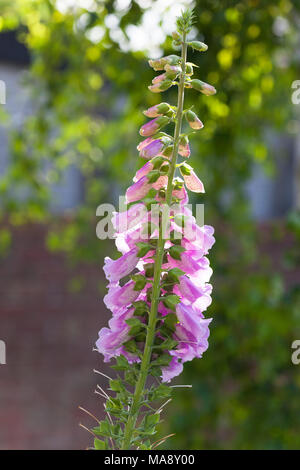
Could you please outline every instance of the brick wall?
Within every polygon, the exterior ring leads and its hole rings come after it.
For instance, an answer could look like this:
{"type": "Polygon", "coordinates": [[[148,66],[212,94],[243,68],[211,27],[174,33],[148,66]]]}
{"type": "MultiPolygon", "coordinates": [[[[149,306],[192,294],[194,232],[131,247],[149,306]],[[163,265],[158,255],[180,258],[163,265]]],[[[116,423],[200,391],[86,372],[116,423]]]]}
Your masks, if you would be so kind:
{"type": "Polygon", "coordinates": [[[105,386],[105,380],[93,373],[93,368],[100,368],[103,372],[102,357],[92,350],[99,328],[106,323],[109,315],[102,302],[98,287],[102,274],[99,261],[99,267],[79,266],[75,271],[87,280],[85,289],[78,293],[70,293],[68,286],[74,274],[74,269],[68,268],[63,256],[50,254],[44,247],[44,231],[41,227],[33,226],[16,231],[12,251],[0,264],[0,338],[6,342],[7,354],[7,365],[0,365],[0,449],[72,449],[85,448],[90,442],[90,435],[78,426],[79,421],[88,425],[92,424],[91,419],[77,408],[81,405],[100,417],[103,409],[102,401],[94,393],[96,382],[105,386]]]}

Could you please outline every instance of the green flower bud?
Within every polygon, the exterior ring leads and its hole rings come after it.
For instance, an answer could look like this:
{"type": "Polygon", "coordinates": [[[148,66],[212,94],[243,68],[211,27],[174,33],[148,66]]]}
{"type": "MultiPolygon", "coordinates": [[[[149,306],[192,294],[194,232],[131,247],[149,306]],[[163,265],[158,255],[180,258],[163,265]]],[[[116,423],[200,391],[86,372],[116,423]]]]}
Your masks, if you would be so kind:
{"type": "Polygon", "coordinates": [[[154,263],[149,263],[145,264],[145,275],[148,279],[149,278],[153,277],[154,273],[154,263]]]}
{"type": "Polygon", "coordinates": [[[166,90],[171,87],[173,83],[172,80],[166,79],[168,80],[161,81],[149,86],[148,89],[153,92],[155,93],[159,93],[166,90]]]}
{"type": "Polygon", "coordinates": [[[193,74],[193,66],[189,63],[186,64],[185,74],[188,76],[194,75],[193,74]]]}
{"type": "Polygon", "coordinates": [[[188,165],[185,164],[180,166],[180,171],[182,175],[190,175],[191,173],[192,168],[188,165]]]}
{"type": "Polygon", "coordinates": [[[166,64],[164,68],[166,72],[167,78],[174,79],[182,70],[180,66],[178,66],[174,65],[166,64]]]}
{"type": "Polygon", "coordinates": [[[212,95],[216,93],[216,89],[213,86],[206,83],[200,80],[196,79],[191,79],[188,85],[200,92],[206,95],[212,95]]]}
{"type": "Polygon", "coordinates": [[[175,41],[180,41],[182,39],[180,34],[176,31],[174,31],[173,33],[172,31],[172,36],[175,41]]]}
{"type": "Polygon", "coordinates": [[[163,155],[167,157],[168,158],[172,155],[173,149],[173,145],[171,145],[167,147],[166,148],[163,152],[163,155]]]}
{"type": "Polygon", "coordinates": [[[181,57],[176,55],[168,55],[170,56],[166,56],[159,59],[149,60],[148,62],[151,67],[156,71],[161,70],[163,70],[165,65],[167,64],[174,65],[179,65],[181,62],[181,57]]]}
{"type": "Polygon", "coordinates": [[[209,47],[205,44],[199,41],[193,41],[188,43],[188,45],[192,47],[194,49],[198,51],[206,51],[208,48],[209,47]]]}
{"type": "Polygon", "coordinates": [[[197,130],[203,128],[203,124],[196,114],[192,111],[191,110],[187,110],[185,114],[186,119],[191,128],[197,130]]]}

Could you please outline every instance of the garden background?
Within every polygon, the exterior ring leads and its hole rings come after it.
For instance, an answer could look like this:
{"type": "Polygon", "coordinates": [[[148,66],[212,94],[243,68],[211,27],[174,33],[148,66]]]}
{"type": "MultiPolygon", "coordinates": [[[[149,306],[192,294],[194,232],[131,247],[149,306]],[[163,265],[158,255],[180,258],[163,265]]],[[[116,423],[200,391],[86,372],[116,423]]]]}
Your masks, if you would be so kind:
{"type": "Polygon", "coordinates": [[[207,187],[205,195],[195,196],[192,202],[205,203],[205,222],[216,227],[216,243],[210,255],[213,270],[214,297],[208,313],[213,319],[209,349],[202,359],[186,364],[184,374],[173,383],[194,385],[192,389],[177,389],[173,404],[168,405],[160,435],[175,433],[165,444],[166,448],[193,449],[287,449],[300,447],[300,367],[291,363],[291,343],[300,337],[300,274],[299,263],[300,213],[300,105],[292,104],[293,82],[300,79],[300,3],[287,0],[214,0],[188,1],[114,0],[0,0],[0,78],[6,84],[6,103],[1,105],[0,190],[0,294],[0,337],[7,345],[7,365],[0,365],[0,449],[56,449],[85,448],[91,443],[90,436],[77,423],[91,425],[90,418],[78,409],[79,404],[101,418],[103,411],[102,399],[93,393],[97,382],[105,386],[105,380],[93,373],[93,368],[106,372],[101,356],[92,350],[98,331],[110,318],[102,301],[106,285],[101,268],[104,256],[115,254],[113,242],[96,238],[96,207],[103,202],[117,204],[138,164],[138,129],[145,121],[142,110],[160,101],[175,101],[172,89],[161,96],[151,94],[147,89],[153,75],[146,58],[171,53],[171,40],[166,38],[183,6],[195,6],[196,20],[193,33],[210,46],[207,54],[191,54],[189,60],[199,65],[198,76],[217,88],[218,93],[208,99],[191,90],[187,95],[187,105],[193,105],[206,126],[192,142],[192,162],[207,187]]]}

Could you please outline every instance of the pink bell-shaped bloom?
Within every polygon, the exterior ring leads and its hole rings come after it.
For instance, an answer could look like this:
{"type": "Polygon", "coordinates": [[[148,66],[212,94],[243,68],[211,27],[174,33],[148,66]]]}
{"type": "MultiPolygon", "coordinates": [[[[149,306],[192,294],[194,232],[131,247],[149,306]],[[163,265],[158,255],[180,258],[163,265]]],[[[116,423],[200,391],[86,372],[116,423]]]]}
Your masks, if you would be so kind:
{"type": "Polygon", "coordinates": [[[136,182],[140,179],[145,176],[152,170],[153,170],[153,166],[152,162],[149,161],[139,169],[136,173],[133,179],[134,182],[136,182]]]}
{"type": "Polygon", "coordinates": [[[204,126],[200,119],[198,117],[193,111],[189,110],[184,114],[188,123],[192,129],[197,130],[202,129],[204,126]]]}
{"type": "Polygon", "coordinates": [[[137,150],[140,151],[151,142],[154,140],[152,137],[147,137],[147,138],[140,142],[137,147],[137,150]]]}
{"type": "Polygon", "coordinates": [[[169,118],[165,116],[160,116],[154,119],[153,119],[145,124],[140,128],[140,135],[145,136],[150,136],[156,133],[158,130],[169,122],[169,118]]]}
{"type": "Polygon", "coordinates": [[[162,150],[164,146],[164,145],[160,139],[156,139],[154,140],[153,140],[147,145],[143,147],[140,151],[140,156],[145,159],[150,159],[159,154],[162,150]]]}
{"type": "Polygon", "coordinates": [[[112,357],[116,357],[122,354],[122,344],[130,339],[128,335],[130,328],[125,321],[133,316],[134,309],[130,309],[125,312],[117,317],[113,317],[109,322],[110,328],[103,328],[99,331],[99,335],[98,339],[96,343],[96,347],[100,353],[104,354],[104,362],[108,362],[112,357]]]}
{"type": "Polygon", "coordinates": [[[152,186],[149,182],[147,176],[143,176],[142,178],[137,181],[127,189],[125,197],[126,197],[126,202],[129,203],[137,201],[144,198],[147,194],[151,188],[152,186]]]}
{"type": "Polygon", "coordinates": [[[204,193],[205,191],[204,186],[202,182],[198,177],[190,165],[188,165],[185,163],[180,169],[186,185],[187,189],[188,189],[193,192],[200,193],[204,193]]]}
{"type": "MultiPolygon", "coordinates": [[[[145,116],[149,117],[150,118],[154,118],[159,116],[168,112],[170,108],[170,105],[167,103],[163,103],[165,102],[158,104],[153,106],[149,108],[145,111],[143,112],[145,116]]],[[[155,83],[158,81],[154,82],[153,80],[153,83],[155,83]]]]}
{"type": "Polygon", "coordinates": [[[107,257],[106,256],[104,260],[105,264],[103,268],[106,277],[110,283],[114,283],[118,281],[133,271],[137,264],[138,260],[137,254],[138,250],[137,247],[115,260],[110,259],[112,258],[107,257]]]}
{"type": "Polygon", "coordinates": [[[140,224],[145,221],[148,213],[146,207],[143,203],[137,203],[130,206],[128,210],[121,212],[114,212],[112,218],[112,224],[117,234],[125,232],[136,227],[136,225],[140,224]]]}
{"type": "Polygon", "coordinates": [[[111,310],[114,313],[118,313],[123,310],[136,300],[139,295],[139,292],[134,290],[135,283],[132,280],[127,282],[124,286],[115,285],[111,285],[108,292],[104,298],[104,302],[107,308],[111,310]]]}
{"type": "Polygon", "coordinates": [[[183,141],[180,141],[179,146],[178,152],[181,156],[185,158],[189,158],[191,152],[190,151],[190,147],[188,141],[187,142],[183,141]]]}
{"type": "Polygon", "coordinates": [[[183,370],[183,364],[176,359],[178,358],[172,357],[172,359],[169,364],[170,365],[161,368],[162,372],[162,382],[169,382],[175,377],[181,374],[183,370]]]}

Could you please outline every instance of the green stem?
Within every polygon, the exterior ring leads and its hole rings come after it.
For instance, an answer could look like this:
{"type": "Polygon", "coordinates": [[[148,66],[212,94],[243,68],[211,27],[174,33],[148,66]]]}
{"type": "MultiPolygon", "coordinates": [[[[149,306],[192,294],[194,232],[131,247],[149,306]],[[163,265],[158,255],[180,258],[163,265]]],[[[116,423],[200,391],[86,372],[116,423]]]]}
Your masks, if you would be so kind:
{"type": "MultiPolygon", "coordinates": [[[[157,245],[154,269],[154,276],[151,307],[149,317],[145,346],[138,379],[136,385],[130,412],[124,431],[124,438],[121,450],[126,450],[130,449],[133,430],[134,430],[140,407],[146,381],[148,375],[152,349],[155,334],[155,330],[157,318],[157,310],[159,301],[160,291],[161,270],[163,259],[165,242],[162,229],[162,224],[160,224],[159,237],[157,245]]],[[[173,179],[176,167],[183,112],[184,94],[184,88],[186,61],[187,51],[186,36],[184,33],[182,44],[182,72],[180,77],[178,97],[178,103],[174,136],[174,144],[170,167],[168,174],[168,183],[166,195],[166,203],[170,206],[172,199],[172,189],[173,179]]]]}

